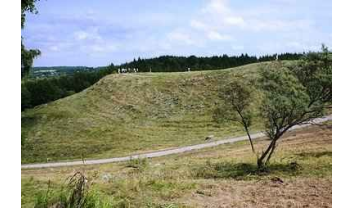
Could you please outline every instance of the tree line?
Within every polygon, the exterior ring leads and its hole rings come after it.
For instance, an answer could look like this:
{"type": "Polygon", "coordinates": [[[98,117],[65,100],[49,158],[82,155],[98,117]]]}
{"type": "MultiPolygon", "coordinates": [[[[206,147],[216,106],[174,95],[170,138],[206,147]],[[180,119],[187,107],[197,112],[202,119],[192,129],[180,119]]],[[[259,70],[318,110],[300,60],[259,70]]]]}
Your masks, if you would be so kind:
{"type": "Polygon", "coordinates": [[[39,105],[43,104],[65,97],[79,92],[89,87],[95,83],[103,77],[114,72],[116,68],[109,66],[105,68],[98,71],[76,72],[71,75],[66,75],[55,77],[35,79],[24,78],[21,82],[21,109],[22,111],[28,108],[32,108],[39,105]]]}
{"type": "Polygon", "coordinates": [[[138,68],[140,72],[176,72],[187,71],[188,67],[191,70],[210,70],[223,69],[233,67],[241,66],[247,64],[275,60],[277,56],[279,60],[298,60],[305,54],[301,53],[288,53],[268,55],[261,56],[259,57],[255,56],[251,56],[246,53],[238,56],[232,56],[224,55],[220,56],[204,57],[191,56],[187,57],[181,56],[162,56],[155,58],[143,59],[139,58],[127,63],[122,64],[117,67],[122,68],[138,68]]]}

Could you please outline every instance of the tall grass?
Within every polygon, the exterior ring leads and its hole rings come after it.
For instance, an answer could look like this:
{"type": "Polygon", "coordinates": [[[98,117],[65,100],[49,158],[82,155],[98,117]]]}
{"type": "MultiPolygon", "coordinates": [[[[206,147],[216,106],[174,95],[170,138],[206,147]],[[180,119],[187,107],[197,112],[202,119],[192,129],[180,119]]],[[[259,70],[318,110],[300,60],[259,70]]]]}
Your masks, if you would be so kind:
{"type": "Polygon", "coordinates": [[[68,179],[68,183],[62,187],[59,191],[54,190],[50,185],[50,182],[48,182],[48,188],[45,192],[41,192],[36,196],[35,203],[35,208],[109,208],[113,207],[112,203],[105,197],[99,194],[96,190],[92,189],[93,180],[89,180],[82,172],[77,172],[68,179]]]}

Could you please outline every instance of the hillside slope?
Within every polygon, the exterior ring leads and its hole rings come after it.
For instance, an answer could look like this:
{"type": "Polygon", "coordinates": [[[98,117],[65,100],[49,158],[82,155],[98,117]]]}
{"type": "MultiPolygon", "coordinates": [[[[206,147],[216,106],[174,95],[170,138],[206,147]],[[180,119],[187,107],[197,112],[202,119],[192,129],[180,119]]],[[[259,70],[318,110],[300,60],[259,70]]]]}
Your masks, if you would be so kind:
{"type": "Polygon", "coordinates": [[[133,153],[139,153],[148,151],[204,142],[204,138],[209,135],[215,135],[216,139],[244,134],[242,129],[229,122],[218,123],[214,121],[213,116],[214,110],[219,107],[221,101],[218,95],[223,87],[240,76],[244,79],[253,79],[257,74],[257,69],[266,63],[259,63],[228,69],[215,71],[168,73],[115,74],[107,76],[91,87],[82,92],[39,107],[22,112],[22,138],[25,142],[22,146],[22,163],[64,160],[68,159],[97,158],[127,155],[133,153]]]}

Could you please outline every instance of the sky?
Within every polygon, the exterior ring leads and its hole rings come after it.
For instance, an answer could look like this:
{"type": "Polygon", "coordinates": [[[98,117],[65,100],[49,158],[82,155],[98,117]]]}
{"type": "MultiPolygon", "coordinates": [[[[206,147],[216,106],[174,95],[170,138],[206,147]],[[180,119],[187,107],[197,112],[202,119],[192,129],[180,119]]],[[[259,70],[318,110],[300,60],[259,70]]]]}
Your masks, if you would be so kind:
{"type": "Polygon", "coordinates": [[[42,50],[42,55],[34,61],[34,66],[104,66],[111,63],[118,64],[131,61],[135,58],[149,58],[164,55],[196,56],[229,55],[237,55],[244,53],[257,56],[276,53],[289,52],[318,51],[322,43],[332,48],[332,0],[250,0],[246,1],[236,0],[135,0],[42,0],[36,4],[39,14],[28,14],[22,34],[26,48],[36,48],[42,50]]]}

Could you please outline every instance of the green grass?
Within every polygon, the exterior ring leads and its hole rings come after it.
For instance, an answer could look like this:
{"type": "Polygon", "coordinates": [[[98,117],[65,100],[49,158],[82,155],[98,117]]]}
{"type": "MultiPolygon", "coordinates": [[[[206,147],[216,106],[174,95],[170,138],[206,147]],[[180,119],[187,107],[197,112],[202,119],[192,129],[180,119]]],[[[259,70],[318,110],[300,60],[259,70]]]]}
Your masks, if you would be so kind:
{"type": "MultiPolygon", "coordinates": [[[[332,154],[331,133],[330,126],[326,130],[315,127],[298,130],[287,135],[281,140],[268,169],[264,171],[257,171],[255,157],[252,153],[248,142],[244,141],[200,150],[180,155],[172,155],[160,158],[146,159],[138,159],[122,163],[99,165],[95,166],[71,167],[52,169],[22,170],[22,207],[32,207],[38,193],[44,193],[49,179],[55,191],[59,191],[60,185],[64,183],[65,179],[75,171],[80,170],[90,177],[95,177],[93,188],[112,202],[114,207],[200,207],[190,203],[188,199],[194,198],[198,195],[209,197],[215,196],[215,191],[220,191],[227,196],[228,188],[241,189],[245,186],[257,187],[257,184],[266,184],[262,189],[267,190],[272,190],[276,184],[267,184],[274,176],[282,179],[287,186],[299,180],[313,181],[310,186],[317,186],[316,191],[320,191],[318,180],[330,181],[332,174],[332,154]]],[[[269,140],[255,140],[255,149],[259,151],[268,144],[269,140]]],[[[299,194],[309,190],[299,187],[293,192],[299,194]]],[[[278,196],[268,200],[278,200],[280,196],[278,196]]],[[[292,196],[284,195],[285,199],[292,196]]]]}
{"type": "Polygon", "coordinates": [[[37,180],[32,177],[28,177],[30,178],[22,179],[21,186],[21,204],[26,205],[26,204],[30,204],[33,207],[35,199],[36,196],[39,195],[47,190],[48,185],[48,181],[37,180]]]}
{"type": "MultiPolygon", "coordinates": [[[[223,70],[183,73],[149,73],[127,74],[122,75],[116,74],[107,76],[91,87],[80,93],[22,112],[21,138],[22,144],[22,163],[27,163],[66,160],[72,159],[113,157],[200,143],[204,142],[206,136],[213,135],[218,139],[245,134],[243,129],[234,123],[228,122],[218,123],[213,118],[213,112],[222,104],[219,94],[225,85],[237,79],[254,79],[257,75],[257,68],[270,63],[261,63],[223,70]]],[[[256,121],[252,131],[260,129],[256,121]]],[[[294,62],[286,62],[287,65],[294,62]]]]}
{"type": "Polygon", "coordinates": [[[75,204],[84,204],[83,208],[111,208],[113,203],[111,198],[104,195],[99,191],[90,187],[92,184],[88,185],[87,183],[79,184],[79,181],[72,181],[69,184],[69,179],[66,180],[65,183],[61,184],[49,180],[46,184],[41,181],[37,181],[32,178],[28,180],[22,181],[21,200],[22,205],[29,205],[29,207],[41,208],[56,207],[78,207],[76,206],[69,206],[75,204]],[[81,192],[81,188],[85,187],[83,192],[81,192]]]}

